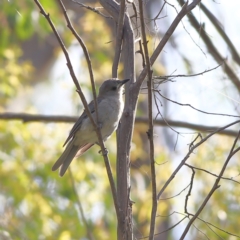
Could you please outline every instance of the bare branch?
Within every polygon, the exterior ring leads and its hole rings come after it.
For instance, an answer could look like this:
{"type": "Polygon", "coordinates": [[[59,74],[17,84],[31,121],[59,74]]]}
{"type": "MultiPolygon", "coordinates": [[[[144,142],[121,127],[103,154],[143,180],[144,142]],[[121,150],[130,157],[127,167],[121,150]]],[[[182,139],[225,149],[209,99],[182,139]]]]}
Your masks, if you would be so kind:
{"type": "Polygon", "coordinates": [[[223,29],[219,22],[216,18],[201,1],[200,6],[201,10],[202,9],[205,14],[209,19],[214,26],[222,37],[228,46],[232,54],[234,60],[239,66],[240,64],[240,58],[238,53],[237,50],[233,44],[231,40],[227,35],[223,29]]]}
{"type": "MultiPolygon", "coordinates": [[[[183,218],[175,224],[167,229],[161,232],[154,235],[155,236],[160,235],[165,232],[169,231],[173,229],[188,217],[186,216],[183,218]]],[[[139,238],[137,239],[146,239],[150,237],[148,236],[139,238]]]]}
{"type": "MultiPolygon", "coordinates": [[[[125,86],[125,105],[123,113],[117,132],[117,193],[120,200],[119,202],[121,209],[121,218],[118,222],[118,239],[132,239],[132,220],[131,206],[129,205],[130,201],[128,200],[129,194],[128,194],[130,186],[130,151],[133,131],[138,94],[134,91],[135,73],[135,50],[134,33],[132,27],[131,20],[127,12],[124,17],[124,29],[122,49],[124,69],[123,73],[125,78],[129,78],[130,80],[125,86]],[[129,215],[124,215],[127,213],[129,215]]],[[[116,1],[112,0],[98,0],[104,8],[114,19],[117,22],[119,18],[120,6],[116,1]]]]}
{"type": "Polygon", "coordinates": [[[94,238],[92,234],[91,228],[90,227],[85,217],[84,211],[78,194],[77,191],[75,183],[75,181],[72,174],[71,167],[69,167],[69,171],[70,179],[72,186],[73,192],[75,196],[77,201],[77,205],[79,209],[80,214],[86,229],[87,235],[89,240],[93,240],[94,238]]]}
{"type": "Polygon", "coordinates": [[[127,0],[121,0],[120,5],[120,10],[117,23],[117,31],[115,49],[115,54],[113,63],[112,68],[112,77],[117,78],[118,76],[118,67],[120,59],[122,47],[123,35],[124,18],[126,13],[126,5],[125,1],[127,0]]]}
{"type": "Polygon", "coordinates": [[[165,122],[166,126],[167,126],[173,131],[178,134],[180,134],[179,132],[174,129],[173,128],[164,117],[161,112],[158,103],[157,105],[157,100],[160,101],[156,95],[155,93],[154,95],[154,99],[155,105],[157,109],[157,114],[155,118],[156,121],[158,115],[160,115],[164,122],[165,122]]]}
{"type": "MultiPolygon", "coordinates": [[[[50,15],[46,13],[42,6],[38,0],[34,0],[40,10],[40,13],[46,18],[54,33],[61,47],[66,59],[68,68],[69,68],[70,74],[73,80],[79,94],[84,107],[87,114],[96,131],[96,132],[98,139],[99,144],[100,144],[103,155],[110,184],[112,192],[115,208],[117,215],[118,218],[119,216],[119,203],[118,205],[116,190],[112,174],[110,165],[105,146],[102,139],[101,132],[98,126],[95,122],[89,110],[85,97],[79,84],[71,63],[68,53],[64,44],[55,27],[50,18],[50,15]]],[[[86,47],[84,43],[80,37],[76,32],[74,29],[66,12],[66,10],[61,0],[58,0],[62,9],[69,28],[78,41],[82,48],[84,52],[88,65],[89,72],[92,86],[92,89],[94,97],[94,101],[96,112],[96,117],[98,120],[97,110],[97,106],[95,86],[92,68],[90,58],[86,47]]]]}
{"type": "Polygon", "coordinates": [[[73,2],[81,6],[82,7],[92,11],[106,18],[113,19],[111,16],[108,16],[100,12],[98,9],[102,7],[91,7],[89,6],[74,0],[72,0],[73,2]]]}
{"type": "MultiPolygon", "coordinates": [[[[73,123],[77,121],[78,117],[78,116],[48,115],[33,114],[21,113],[16,113],[7,112],[3,113],[0,113],[0,119],[3,120],[19,120],[23,122],[23,123],[34,122],[40,122],[47,123],[51,122],[60,123],[60,122],[65,123],[73,123]]],[[[221,127],[219,126],[207,126],[178,121],[175,121],[167,119],[162,120],[158,119],[154,120],[154,124],[160,126],[173,126],[177,127],[190,129],[194,129],[201,132],[211,132],[215,131],[221,127]]],[[[218,134],[225,135],[233,137],[237,136],[238,132],[233,130],[222,130],[224,131],[216,132],[216,134],[218,134]]],[[[136,117],[135,122],[136,123],[141,123],[148,124],[148,118],[136,117]]],[[[190,134],[194,134],[196,133],[192,133],[190,134]]]]}
{"type": "MultiPolygon", "coordinates": [[[[240,81],[238,77],[234,72],[230,65],[228,64],[227,63],[215,46],[208,35],[207,34],[196,18],[195,18],[193,14],[189,14],[187,15],[190,21],[190,22],[195,29],[197,31],[204,42],[210,54],[212,55],[216,62],[218,62],[220,65],[223,61],[224,62],[223,66],[222,64],[223,70],[231,80],[238,90],[239,92],[240,90],[240,81]]],[[[186,2],[185,4],[184,0],[178,0],[179,3],[183,6],[185,6],[186,2]]]]}
{"type": "MultiPolygon", "coordinates": [[[[190,168],[201,171],[205,172],[215,177],[219,177],[220,176],[204,169],[193,166],[189,164],[186,163],[184,164],[190,168]]],[[[225,177],[221,177],[221,179],[228,180],[234,182],[238,184],[240,184],[240,182],[233,179],[233,177],[229,178],[225,177]]]]}
{"type": "Polygon", "coordinates": [[[153,117],[152,90],[152,72],[150,60],[148,51],[147,40],[145,29],[144,15],[143,10],[143,0],[139,0],[139,6],[140,16],[141,28],[143,43],[143,47],[146,61],[147,73],[148,81],[147,79],[148,93],[148,124],[149,128],[147,132],[149,141],[150,152],[149,154],[151,165],[151,173],[152,195],[152,201],[151,220],[150,225],[149,240],[154,240],[155,223],[157,208],[157,200],[156,179],[155,167],[154,152],[153,131],[153,117]]]}
{"type": "Polygon", "coordinates": [[[188,185],[177,194],[173,196],[165,198],[160,198],[159,201],[162,200],[160,201],[167,200],[168,200],[176,197],[180,195],[181,195],[181,193],[185,191],[190,185],[189,183],[188,185]]]}
{"type": "Polygon", "coordinates": [[[239,120],[225,126],[221,128],[220,128],[212,133],[208,135],[196,144],[191,148],[190,148],[188,153],[187,154],[171,175],[159,192],[157,196],[159,200],[162,194],[171,182],[182,167],[193,152],[194,150],[206,141],[211,137],[218,132],[219,132],[227,128],[240,122],[240,120],[239,120]]]}
{"type": "Polygon", "coordinates": [[[234,150],[240,134],[240,130],[239,133],[234,142],[227,158],[221,170],[219,175],[215,181],[215,182],[212,188],[201,205],[197,211],[192,217],[188,223],[182,235],[181,236],[180,240],[183,240],[188,232],[191,226],[195,220],[200,214],[213,194],[220,186],[219,183],[227,167],[227,166],[233,155],[237,153],[240,149],[240,147],[238,147],[234,150]]]}
{"type": "Polygon", "coordinates": [[[183,77],[193,77],[205,74],[206,73],[210,72],[214,70],[215,70],[221,66],[222,66],[223,63],[222,63],[218,65],[217,66],[207,70],[202,71],[202,72],[194,74],[182,74],[172,75],[158,76],[154,76],[153,79],[154,80],[158,79],[163,80],[173,80],[174,78],[183,77]]]}
{"type": "MultiPolygon", "coordinates": [[[[95,83],[94,78],[91,61],[88,51],[82,39],[75,30],[67,14],[66,8],[65,7],[62,2],[62,0],[58,0],[58,1],[60,5],[67,23],[67,26],[70,30],[74,36],[78,41],[83,50],[87,63],[90,77],[91,81],[93,95],[94,99],[94,103],[96,114],[96,120],[98,123],[98,111],[97,102],[96,97],[97,99],[96,92],[95,83]]],[[[100,142],[103,142],[102,140],[101,132],[99,130],[98,133],[100,142]]],[[[92,120],[93,126],[97,129],[95,130],[99,129],[99,128],[96,123],[95,124],[92,120]]],[[[104,145],[103,147],[102,151],[104,149],[104,145]]],[[[103,143],[102,144],[100,143],[100,145],[103,145],[103,143]]],[[[78,91],[80,90],[78,89],[77,89],[78,91]]]]}
{"type": "MultiPolygon", "coordinates": [[[[193,9],[198,5],[201,0],[195,0],[190,4],[188,6],[188,1],[183,5],[181,10],[174,20],[169,28],[165,34],[155,50],[150,59],[151,65],[153,65],[159,55],[167,42],[184,16],[185,16],[193,9]]],[[[136,82],[137,89],[139,90],[147,74],[147,67],[145,67],[142,71],[138,78],[136,82]]]]}
{"type": "Polygon", "coordinates": [[[197,111],[205,114],[214,115],[220,116],[233,117],[240,118],[240,116],[236,115],[225,114],[219,113],[214,113],[208,112],[198,109],[194,107],[190,104],[186,104],[180,103],[176,101],[170,99],[162,95],[159,90],[155,90],[161,97],[171,102],[181,106],[186,106],[191,108],[197,111]]]}
{"type": "MultiPolygon", "coordinates": [[[[193,224],[193,227],[199,232],[203,235],[204,235],[207,240],[211,240],[210,239],[206,234],[193,224]]],[[[223,240],[223,239],[222,238],[222,240],[223,240]]]]}
{"type": "Polygon", "coordinates": [[[189,189],[189,190],[185,198],[185,202],[184,209],[186,214],[188,214],[187,208],[188,200],[191,195],[191,191],[192,191],[193,184],[195,173],[194,169],[192,168],[191,167],[192,171],[192,174],[189,186],[190,186],[189,189]]]}
{"type": "Polygon", "coordinates": [[[199,217],[197,219],[203,222],[213,231],[210,227],[211,226],[219,230],[220,231],[232,236],[234,236],[238,238],[240,238],[240,235],[237,235],[224,230],[211,223],[204,220],[199,217]]]}

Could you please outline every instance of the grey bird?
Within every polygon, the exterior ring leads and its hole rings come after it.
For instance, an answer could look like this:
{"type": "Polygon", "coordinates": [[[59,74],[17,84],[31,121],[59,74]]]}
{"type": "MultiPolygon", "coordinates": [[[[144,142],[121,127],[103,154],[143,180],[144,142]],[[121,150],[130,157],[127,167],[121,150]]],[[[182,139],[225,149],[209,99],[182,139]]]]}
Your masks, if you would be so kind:
{"type": "MultiPolygon", "coordinates": [[[[103,141],[106,141],[116,129],[122,114],[123,108],[123,102],[122,98],[123,92],[123,85],[129,81],[129,79],[121,80],[114,79],[110,79],[103,82],[104,83],[100,86],[99,93],[97,98],[98,110],[98,123],[100,127],[103,141]]],[[[60,166],[59,176],[63,176],[72,161],[74,157],[78,157],[80,156],[95,144],[99,143],[98,142],[98,138],[90,119],[88,117],[85,110],[74,125],[70,133],[63,146],[67,145],[63,153],[55,163],[52,168],[53,171],[57,170],[60,166]]],[[[95,101],[91,101],[88,106],[94,120],[96,121],[96,116],[94,102],[95,101]]]]}

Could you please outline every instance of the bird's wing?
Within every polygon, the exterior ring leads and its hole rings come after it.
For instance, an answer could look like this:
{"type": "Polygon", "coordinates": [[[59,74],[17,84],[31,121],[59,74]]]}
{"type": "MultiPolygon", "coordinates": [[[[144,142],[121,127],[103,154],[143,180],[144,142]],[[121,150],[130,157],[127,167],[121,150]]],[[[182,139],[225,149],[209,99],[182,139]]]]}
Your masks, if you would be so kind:
{"type": "MultiPolygon", "coordinates": [[[[85,109],[84,112],[82,114],[76,122],[72,128],[67,139],[66,140],[63,146],[64,147],[69,141],[69,140],[73,138],[75,134],[81,127],[83,120],[88,117],[85,109]]],[[[90,112],[92,115],[95,111],[94,101],[92,100],[88,105],[88,107],[90,111],[90,112]]],[[[97,99],[98,105],[102,100],[104,98],[99,97],[97,99]]]]}

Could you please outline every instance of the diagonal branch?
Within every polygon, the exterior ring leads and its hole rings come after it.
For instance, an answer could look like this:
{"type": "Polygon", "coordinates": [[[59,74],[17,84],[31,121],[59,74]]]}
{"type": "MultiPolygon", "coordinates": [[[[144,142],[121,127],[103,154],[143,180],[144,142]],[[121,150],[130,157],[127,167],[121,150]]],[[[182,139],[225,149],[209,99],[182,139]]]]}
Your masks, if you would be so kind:
{"type": "MultiPolygon", "coordinates": [[[[192,25],[199,34],[201,38],[204,42],[209,52],[215,60],[217,62],[220,64],[223,62],[225,63],[222,66],[224,71],[231,80],[239,92],[240,90],[240,81],[237,75],[236,75],[231,67],[225,60],[217,49],[214,44],[209,37],[195,17],[191,14],[189,14],[188,17],[192,25]]],[[[186,2],[185,4],[184,0],[178,0],[179,3],[183,6],[185,6],[186,2]]]]}
{"type": "Polygon", "coordinates": [[[202,144],[208,140],[211,137],[218,132],[220,132],[225,129],[238,123],[240,123],[240,120],[233,122],[221,128],[220,128],[212,133],[208,135],[196,144],[192,146],[189,150],[189,151],[180,163],[173,172],[169,178],[165,183],[159,192],[157,196],[157,197],[159,200],[162,194],[169,185],[176,175],[184,165],[190,156],[194,151],[197,148],[202,144]]]}
{"type": "Polygon", "coordinates": [[[219,175],[215,181],[215,182],[212,188],[207,196],[201,205],[198,210],[193,216],[188,223],[182,235],[181,236],[180,240],[183,240],[185,237],[194,221],[196,220],[202,211],[213,194],[220,186],[219,183],[226,169],[228,164],[231,159],[240,149],[240,147],[235,148],[236,145],[240,135],[240,130],[239,133],[234,142],[227,158],[221,170],[219,175]]]}
{"type": "MultiPolygon", "coordinates": [[[[118,205],[116,190],[113,178],[109,161],[104,143],[102,139],[102,137],[100,129],[96,123],[95,122],[89,110],[87,102],[78,81],[72,66],[70,58],[65,46],[54,25],[52,21],[51,20],[50,15],[46,13],[44,9],[38,0],[34,0],[36,4],[39,8],[40,9],[40,13],[46,18],[54,33],[61,47],[66,59],[70,74],[73,80],[85,109],[86,113],[94,127],[98,138],[98,141],[100,145],[106,167],[107,172],[111,188],[117,217],[119,217],[119,203],[118,205]]],[[[88,65],[91,81],[94,98],[94,103],[96,111],[96,117],[98,120],[97,110],[97,106],[95,86],[92,68],[90,58],[86,47],[84,43],[74,29],[66,12],[66,10],[61,0],[58,0],[62,9],[69,28],[78,41],[81,46],[82,46],[88,65]]]]}
{"type": "Polygon", "coordinates": [[[227,35],[223,29],[220,25],[219,21],[216,18],[208,9],[203,3],[200,3],[200,7],[201,9],[209,19],[214,26],[217,30],[228,46],[232,54],[234,60],[239,66],[240,64],[240,57],[237,51],[237,50],[231,40],[227,35]]]}
{"type": "MultiPolygon", "coordinates": [[[[188,6],[188,1],[183,5],[181,10],[174,20],[169,28],[165,34],[155,50],[152,55],[150,59],[151,65],[153,65],[159,55],[168,41],[171,36],[183,18],[185,16],[201,2],[201,0],[195,0],[190,4],[188,6]]],[[[136,82],[136,88],[138,92],[147,74],[147,67],[145,66],[138,78],[136,82]]]]}
{"type": "MultiPolygon", "coordinates": [[[[97,102],[96,97],[97,99],[96,93],[94,77],[92,67],[91,60],[87,49],[82,39],[75,30],[67,14],[66,8],[65,7],[62,2],[62,0],[58,0],[58,1],[60,5],[67,23],[67,26],[70,30],[74,36],[78,41],[83,50],[87,63],[90,77],[91,81],[93,95],[94,101],[94,105],[96,113],[96,120],[98,123],[98,111],[97,102]]],[[[97,129],[98,127],[96,123],[93,123],[93,126],[97,129]]],[[[99,133],[99,135],[102,135],[101,134],[100,130],[99,133]]],[[[100,136],[100,140],[101,139],[103,138],[100,136]]],[[[69,63],[66,64],[69,65],[69,63]]],[[[78,89],[77,89],[78,91],[80,90],[78,89]]]]}

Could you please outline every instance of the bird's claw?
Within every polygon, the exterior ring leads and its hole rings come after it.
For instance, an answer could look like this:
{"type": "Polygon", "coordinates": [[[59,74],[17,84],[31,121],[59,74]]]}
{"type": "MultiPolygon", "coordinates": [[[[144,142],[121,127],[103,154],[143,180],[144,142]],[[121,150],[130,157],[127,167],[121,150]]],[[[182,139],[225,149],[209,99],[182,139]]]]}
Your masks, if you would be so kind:
{"type": "Polygon", "coordinates": [[[106,149],[105,147],[103,152],[101,149],[100,149],[98,153],[101,154],[101,152],[103,156],[106,156],[108,153],[107,147],[106,149]]]}

